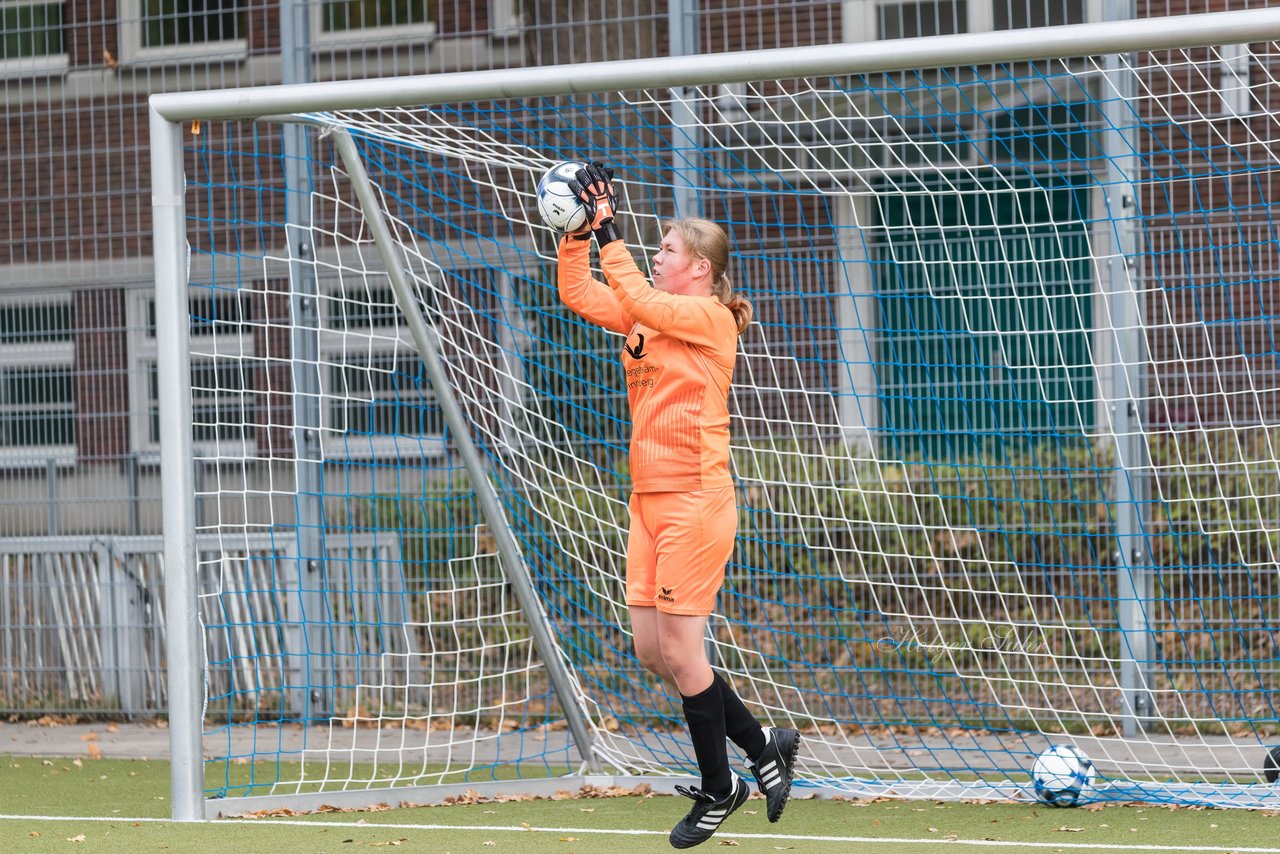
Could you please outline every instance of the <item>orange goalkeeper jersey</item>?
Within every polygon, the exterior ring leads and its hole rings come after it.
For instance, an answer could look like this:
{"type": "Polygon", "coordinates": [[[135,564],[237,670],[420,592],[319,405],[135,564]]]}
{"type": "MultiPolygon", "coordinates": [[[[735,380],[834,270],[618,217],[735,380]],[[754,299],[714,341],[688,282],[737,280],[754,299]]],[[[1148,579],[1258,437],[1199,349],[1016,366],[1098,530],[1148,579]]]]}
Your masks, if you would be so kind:
{"type": "Polygon", "coordinates": [[[589,240],[562,239],[559,252],[558,290],[562,301],[584,319],[626,336],[622,357],[632,421],[630,464],[634,492],[696,491],[733,485],[729,472],[729,429],[728,396],[736,355],[738,331],[732,313],[718,298],[667,294],[650,286],[621,239],[607,244],[599,252],[608,286],[593,279],[589,267],[589,240]]]}

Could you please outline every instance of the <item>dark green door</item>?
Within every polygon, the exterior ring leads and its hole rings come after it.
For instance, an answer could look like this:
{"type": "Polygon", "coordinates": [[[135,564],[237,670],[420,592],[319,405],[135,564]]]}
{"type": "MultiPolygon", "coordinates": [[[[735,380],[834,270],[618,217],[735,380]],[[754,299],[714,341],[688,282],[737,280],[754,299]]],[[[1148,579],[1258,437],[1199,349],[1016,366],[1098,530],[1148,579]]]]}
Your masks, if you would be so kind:
{"type": "Polygon", "coordinates": [[[882,182],[877,200],[880,229],[872,260],[881,322],[877,357],[884,451],[895,458],[964,459],[998,452],[1014,443],[1079,436],[1093,424],[1093,375],[1089,331],[1092,326],[1092,273],[1087,235],[1089,184],[1085,176],[1006,174],[991,170],[980,178],[969,172],[902,177],[882,182]]]}

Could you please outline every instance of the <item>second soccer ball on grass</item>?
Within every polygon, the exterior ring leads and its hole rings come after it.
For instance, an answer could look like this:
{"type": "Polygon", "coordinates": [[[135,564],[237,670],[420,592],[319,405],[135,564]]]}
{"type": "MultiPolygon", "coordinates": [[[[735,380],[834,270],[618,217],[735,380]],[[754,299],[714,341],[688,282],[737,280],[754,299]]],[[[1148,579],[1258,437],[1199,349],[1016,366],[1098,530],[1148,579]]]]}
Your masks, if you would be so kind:
{"type": "Polygon", "coordinates": [[[1033,764],[1031,774],[1037,800],[1055,806],[1073,806],[1088,797],[1096,779],[1096,771],[1092,761],[1079,749],[1072,745],[1058,743],[1040,754],[1033,764]]]}

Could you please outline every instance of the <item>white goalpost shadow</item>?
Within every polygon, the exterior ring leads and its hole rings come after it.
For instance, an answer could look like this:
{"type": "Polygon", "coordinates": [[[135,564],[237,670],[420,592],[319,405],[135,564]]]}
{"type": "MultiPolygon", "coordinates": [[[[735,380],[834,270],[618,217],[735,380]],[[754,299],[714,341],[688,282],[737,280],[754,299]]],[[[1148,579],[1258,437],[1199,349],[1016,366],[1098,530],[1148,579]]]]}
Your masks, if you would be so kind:
{"type": "MultiPolygon", "coordinates": [[[[801,792],[964,799],[1025,796],[1026,779],[1014,779],[1054,737],[1080,745],[1107,773],[1111,790],[1128,800],[1139,796],[1251,807],[1275,803],[1263,788],[1242,780],[1258,771],[1263,739],[1214,724],[1212,710],[1224,692],[1240,702],[1265,699],[1267,680],[1255,690],[1204,688],[1207,706],[1179,705],[1183,677],[1202,680],[1209,664],[1169,668],[1155,644],[1206,642],[1215,650],[1232,628],[1266,632],[1265,620],[1232,616],[1222,630],[1217,612],[1189,628],[1184,609],[1152,619],[1159,565],[1151,554],[1169,523],[1150,517],[1153,502],[1186,508],[1194,532],[1235,538],[1245,569],[1259,567],[1241,542],[1268,525],[1262,502],[1280,465],[1267,433],[1273,385],[1247,367],[1247,394],[1262,414],[1254,424],[1228,405],[1222,424],[1205,416],[1200,400],[1241,394],[1223,375],[1240,356],[1215,340],[1207,357],[1187,351],[1175,334],[1179,361],[1217,376],[1209,392],[1179,390],[1158,354],[1149,352],[1153,310],[1175,331],[1191,325],[1159,287],[1138,284],[1132,260],[1159,253],[1139,244],[1137,161],[1151,154],[1133,141],[1140,100],[1170,97],[1166,92],[1138,91],[1150,71],[1199,111],[1225,54],[1214,48],[1280,39],[1280,9],[849,45],[151,96],[157,339],[164,510],[173,818],[183,820],[289,805],[296,809],[394,800],[430,803],[466,791],[548,793],[576,786],[649,784],[670,791],[681,749],[667,722],[654,723],[630,671],[593,672],[592,655],[612,656],[616,648],[574,634],[574,610],[582,597],[599,602],[599,615],[619,623],[621,566],[614,475],[573,444],[617,419],[611,403],[579,402],[565,379],[563,401],[550,416],[527,401],[540,391],[518,362],[543,329],[506,319],[510,308],[527,313],[509,269],[547,255],[528,195],[529,178],[558,158],[489,136],[467,111],[445,107],[523,99],[565,99],[567,111],[603,109],[575,96],[610,95],[638,116],[705,116],[705,126],[678,129],[690,147],[716,151],[724,164],[724,210],[736,213],[733,181],[757,180],[764,194],[801,196],[807,205],[816,187],[835,199],[833,262],[817,274],[808,294],[826,284],[833,319],[813,321],[814,351],[838,354],[822,364],[841,379],[815,388],[806,345],[786,351],[781,331],[801,300],[784,284],[770,329],[745,338],[737,414],[750,436],[734,442],[745,502],[760,515],[788,519],[791,542],[745,529],[743,567],[772,579],[741,584],[751,624],[714,619],[712,644],[718,662],[761,718],[807,726],[801,792]],[[473,560],[492,554],[502,581],[448,565],[455,596],[499,598],[494,618],[522,624],[497,641],[477,614],[448,629],[458,670],[464,651],[503,650],[499,698],[463,711],[461,679],[427,668],[421,638],[437,638],[434,612],[423,614],[406,581],[380,587],[375,634],[385,640],[396,631],[386,598],[418,635],[369,654],[402,681],[354,684],[352,711],[334,706],[341,680],[303,659],[336,643],[316,614],[333,614],[326,562],[333,560],[323,508],[308,524],[304,505],[327,497],[325,441],[337,442],[342,420],[377,402],[348,384],[381,388],[373,358],[358,359],[376,343],[393,353],[391,372],[403,372],[402,354],[421,361],[479,515],[473,560]],[[212,245],[208,260],[192,260],[184,122],[305,122],[323,128],[336,154],[328,168],[336,187],[311,189],[306,229],[297,228],[279,245],[243,252],[265,284],[250,298],[268,307],[250,324],[261,341],[281,331],[292,338],[288,453],[259,447],[250,455],[286,468],[295,482],[271,487],[269,503],[292,495],[297,516],[254,518],[254,488],[243,482],[213,487],[214,506],[240,501],[244,518],[200,524],[191,463],[201,452],[193,439],[191,269],[227,263],[212,245]],[[319,775],[276,780],[246,796],[206,797],[206,715],[211,637],[204,617],[253,561],[227,558],[248,531],[272,533],[293,524],[297,539],[262,572],[294,571],[299,576],[271,590],[282,614],[281,704],[309,710],[301,719],[331,729],[314,755],[278,734],[274,749],[236,743],[233,703],[249,696],[257,723],[266,683],[225,691],[227,748],[221,762],[295,759],[323,764],[319,775]],[[939,129],[976,91],[1054,91],[1078,57],[1085,85],[1108,90],[1090,105],[1097,113],[1065,133],[1086,137],[1102,180],[1035,183],[1064,160],[1007,154],[1031,183],[990,186],[1013,172],[957,156],[959,134],[939,129]],[[1062,517],[1058,537],[1106,540],[1099,558],[1117,621],[1093,623],[1090,592],[1064,607],[1062,594],[1028,586],[1024,566],[1002,551],[1024,523],[1008,515],[1053,504],[1055,514],[1080,507],[1084,486],[1073,485],[1067,498],[989,497],[993,516],[975,512],[972,495],[937,481],[945,457],[957,484],[1077,477],[1105,494],[1096,500],[1108,517],[1087,532],[1062,517]],[[544,755],[525,754],[515,764],[542,759],[545,772],[521,779],[423,784],[483,741],[498,753],[466,767],[502,765],[501,733],[482,733],[482,720],[511,721],[515,708],[531,706],[542,670],[569,741],[562,751],[580,770],[560,777],[544,755]],[[456,219],[479,215],[503,223],[464,254],[489,258],[494,282],[469,289],[478,301],[457,306],[456,272],[433,253],[446,242],[411,196],[413,168],[434,157],[460,165],[448,177],[477,188],[475,208],[446,202],[456,219]],[[982,411],[1015,412],[1025,423],[1008,443],[970,408],[975,391],[956,398],[935,377],[925,346],[948,348],[953,383],[1006,384],[1013,392],[982,392],[982,411]],[[1152,429],[1144,409],[1188,398],[1208,460],[1152,429]],[[288,321],[272,316],[270,282],[330,274],[363,297],[308,286],[278,293],[289,306],[288,321]],[[1224,477],[1239,468],[1253,474],[1257,516],[1239,519],[1224,477]],[[981,251],[961,257],[926,234],[932,227],[966,227],[981,251]],[[996,433],[973,456],[956,453],[952,416],[978,434],[996,433]],[[1046,270],[1081,261],[1088,268],[1087,292],[1066,288],[1046,270]],[[562,595],[562,581],[529,549],[547,546],[582,590],[562,595]],[[384,334],[375,318],[384,280],[401,318],[384,334]],[[785,667],[782,649],[834,651],[829,660],[785,667]],[[996,342],[995,349],[962,365],[954,341],[996,342]],[[1172,50],[1176,73],[1121,55],[1172,50]],[[1047,464],[1026,442],[1052,441],[1057,453],[1086,462],[1047,464]],[[931,428],[913,405],[889,400],[923,395],[933,410],[947,410],[931,428]],[[989,245],[1019,228],[1031,259],[989,245]],[[872,129],[857,143],[825,137],[837,123],[872,129]],[[894,303],[883,270],[913,271],[898,282],[908,296],[894,303]],[[906,122],[894,107],[919,107],[921,90],[943,93],[906,122]],[[852,635],[884,656],[843,658],[852,635]],[[774,566],[792,566],[799,555],[827,555],[789,578],[774,566]],[[1222,495],[1198,495],[1202,469],[1218,481],[1222,495]],[[805,601],[846,584],[847,602],[805,601]],[[1012,211],[975,224],[973,213],[1012,203],[1012,211]],[[585,429],[556,420],[578,411],[593,420],[585,429]],[[427,707],[388,694],[421,689],[427,707]],[[351,324],[343,312],[353,303],[371,319],[351,324]],[[932,322],[916,314],[920,306],[946,304],[932,322]],[[448,719],[443,743],[430,740],[436,719],[448,719]],[[929,390],[886,395],[897,370],[902,387],[929,390]],[[905,73],[880,89],[864,77],[905,73]],[[954,297],[938,288],[958,282],[974,291],[954,297]],[[1031,276],[1031,295],[1002,279],[1031,276]],[[530,693],[508,697],[507,674],[530,693]],[[947,278],[942,268],[973,270],[973,278],[947,278]],[[382,171],[371,177],[365,161],[375,151],[382,171]],[[815,442],[812,434],[830,432],[843,444],[815,442]],[[980,455],[998,441],[1000,464],[980,455]],[[348,777],[330,776],[330,762],[348,768],[348,777]],[[989,306],[1009,305],[1008,313],[983,317],[989,306]],[[1032,62],[1033,71],[1020,78],[1010,68],[1032,62]],[[424,107],[425,121],[397,110],[424,107]],[[373,712],[362,711],[363,696],[376,696],[373,712]],[[356,776],[362,762],[373,766],[368,780],[356,776]],[[619,727],[618,708],[637,710],[619,727]]],[[[664,213],[663,202],[689,175],[677,165],[669,184],[654,172],[621,177],[632,202],[629,242],[664,213]]],[[[197,361],[214,367],[198,391],[252,392],[216,371],[249,363],[264,376],[272,359],[197,345],[197,361]]],[[[229,619],[217,631],[229,662],[249,657],[235,646],[261,627],[254,620],[229,619]]],[[[1030,138],[1030,151],[1044,153],[1057,134],[971,127],[1013,147],[1030,138]]],[[[1229,685],[1241,663],[1259,669],[1250,652],[1209,660],[1229,685]]],[[[576,349],[583,380],[599,383],[594,366],[613,354],[576,349]]],[[[1260,91],[1275,87],[1274,46],[1262,52],[1260,91]]],[[[767,272],[747,282],[759,306],[772,299],[767,272]]],[[[366,601],[353,592],[350,621],[357,635],[370,620],[355,613],[366,601]]],[[[1073,568],[1072,560],[1044,557],[1034,571],[1073,568]]],[[[361,495],[360,511],[376,514],[377,489],[361,495]]],[[[1191,125],[1212,135],[1213,117],[1198,112],[1191,125]]],[[[393,457],[410,430],[381,443],[393,457]]],[[[1262,176],[1262,197],[1275,164],[1249,167],[1262,176]]],[[[1276,131],[1276,115],[1260,109],[1262,127],[1276,131]]],[[[1254,324],[1262,314],[1209,319],[1254,324]]],[[[638,120],[618,127],[662,136],[638,120]]],[[[1247,123],[1244,144],[1266,143],[1247,123]]],[[[356,573],[357,558],[348,553],[342,572],[356,573]]],[[[485,671],[475,678],[477,697],[487,689],[485,671]]]]}

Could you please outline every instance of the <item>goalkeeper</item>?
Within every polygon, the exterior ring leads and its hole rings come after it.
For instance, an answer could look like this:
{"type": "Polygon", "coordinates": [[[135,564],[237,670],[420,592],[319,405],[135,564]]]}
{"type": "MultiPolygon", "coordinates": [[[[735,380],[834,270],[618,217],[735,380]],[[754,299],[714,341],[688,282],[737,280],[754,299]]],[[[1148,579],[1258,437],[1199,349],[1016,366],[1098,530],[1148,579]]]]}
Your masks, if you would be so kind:
{"type": "Polygon", "coordinates": [[[670,221],[652,262],[653,284],[647,282],[625,245],[614,218],[616,203],[611,170],[597,163],[578,170],[575,186],[589,213],[589,226],[560,240],[558,259],[558,289],[561,300],[584,319],[627,337],[621,354],[632,420],[630,467],[633,480],[626,566],[626,591],[637,657],[644,666],[679,690],[701,776],[701,788],[678,787],[695,805],[669,835],[672,846],[685,849],[706,841],[749,796],[749,787],[729,770],[726,735],[746,753],[760,791],[766,796],[768,820],[777,822],[789,796],[800,734],[790,729],[762,728],[729,685],[711,669],[704,647],[705,629],[733,550],[737,524],[736,497],[729,471],[729,393],[739,336],[753,318],[750,302],[734,293],[726,274],[729,241],[719,225],[699,218],[670,221]],[[607,285],[594,280],[589,270],[589,240],[594,233],[607,285]]]}

